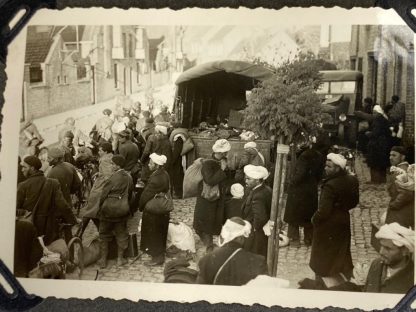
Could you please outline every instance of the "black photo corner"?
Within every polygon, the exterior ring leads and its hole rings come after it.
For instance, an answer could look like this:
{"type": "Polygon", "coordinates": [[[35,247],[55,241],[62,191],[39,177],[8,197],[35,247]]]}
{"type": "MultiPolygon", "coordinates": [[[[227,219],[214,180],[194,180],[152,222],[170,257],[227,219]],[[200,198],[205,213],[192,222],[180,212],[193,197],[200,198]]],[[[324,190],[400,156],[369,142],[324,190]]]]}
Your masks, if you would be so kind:
{"type": "MultiPolygon", "coordinates": [[[[155,0],[37,0],[0,0],[0,111],[3,107],[4,101],[3,95],[7,81],[5,70],[7,58],[7,47],[22,29],[38,9],[46,8],[54,10],[60,10],[66,8],[80,8],[97,7],[126,9],[131,8],[170,8],[174,10],[178,10],[189,7],[210,8],[228,7],[233,8],[243,7],[250,8],[260,7],[278,10],[286,6],[291,7],[302,7],[323,6],[329,8],[337,6],[349,9],[355,7],[365,8],[378,7],[385,9],[393,8],[412,30],[416,33],[416,17],[412,15],[411,11],[416,8],[416,0],[297,0],[275,1],[267,0],[155,0]],[[11,30],[8,25],[11,20],[20,9],[25,9],[26,12],[19,22],[11,30]]],[[[201,302],[189,304],[181,304],[173,302],[164,302],[150,303],[141,301],[137,303],[126,300],[117,301],[103,298],[99,298],[94,301],[90,300],[72,299],[64,300],[53,298],[43,298],[27,293],[0,258],[0,273],[14,291],[10,294],[0,283],[0,311],[25,311],[35,308],[36,311],[134,311],[171,311],[175,310],[188,311],[287,311],[292,309],[277,307],[268,308],[257,305],[251,307],[235,304],[231,305],[219,304],[211,305],[206,302],[201,302]]],[[[396,306],[392,311],[412,311],[411,305],[416,296],[416,287],[413,287],[396,306]]],[[[344,310],[339,308],[333,308],[327,307],[325,311],[344,310]]],[[[0,118],[0,130],[3,117],[1,113],[0,118]]],[[[0,149],[1,145],[1,131],[0,133],[0,149]]]]}

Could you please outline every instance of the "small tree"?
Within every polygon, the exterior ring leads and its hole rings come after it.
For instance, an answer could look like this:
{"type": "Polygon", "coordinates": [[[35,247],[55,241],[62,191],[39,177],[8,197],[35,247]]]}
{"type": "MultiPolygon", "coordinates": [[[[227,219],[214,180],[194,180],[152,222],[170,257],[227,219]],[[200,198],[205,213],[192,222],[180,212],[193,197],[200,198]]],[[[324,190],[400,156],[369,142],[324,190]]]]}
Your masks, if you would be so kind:
{"type": "Polygon", "coordinates": [[[257,87],[253,89],[248,99],[247,107],[244,111],[244,126],[257,133],[263,138],[273,138],[278,141],[274,178],[272,203],[270,219],[275,225],[269,238],[268,255],[268,261],[269,273],[275,276],[277,271],[279,234],[282,223],[281,218],[283,207],[283,194],[287,163],[287,148],[281,148],[291,144],[292,148],[292,155],[294,156],[297,143],[302,142],[311,136],[316,136],[320,130],[320,124],[326,119],[321,109],[321,102],[316,92],[321,83],[321,78],[319,73],[321,62],[316,60],[312,54],[300,54],[292,60],[287,60],[277,67],[257,60],[255,62],[271,69],[275,74],[269,79],[260,83],[257,87]]]}

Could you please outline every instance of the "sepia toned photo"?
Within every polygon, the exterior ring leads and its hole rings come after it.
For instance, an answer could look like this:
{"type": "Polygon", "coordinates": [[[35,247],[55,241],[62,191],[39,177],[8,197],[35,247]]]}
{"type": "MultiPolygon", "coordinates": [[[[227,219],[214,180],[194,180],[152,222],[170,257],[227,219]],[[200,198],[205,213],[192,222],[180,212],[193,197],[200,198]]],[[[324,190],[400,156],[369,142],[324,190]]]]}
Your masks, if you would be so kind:
{"type": "Polygon", "coordinates": [[[13,94],[18,104],[14,111],[20,121],[16,158],[9,161],[16,165],[15,212],[13,271],[16,277],[25,279],[66,280],[80,284],[89,281],[92,288],[101,282],[117,282],[189,285],[237,286],[255,291],[306,290],[361,293],[405,294],[414,284],[415,203],[414,198],[414,33],[406,25],[345,23],[267,24],[163,23],[121,24],[102,21],[98,24],[48,22],[26,26],[20,89],[13,94]]]}

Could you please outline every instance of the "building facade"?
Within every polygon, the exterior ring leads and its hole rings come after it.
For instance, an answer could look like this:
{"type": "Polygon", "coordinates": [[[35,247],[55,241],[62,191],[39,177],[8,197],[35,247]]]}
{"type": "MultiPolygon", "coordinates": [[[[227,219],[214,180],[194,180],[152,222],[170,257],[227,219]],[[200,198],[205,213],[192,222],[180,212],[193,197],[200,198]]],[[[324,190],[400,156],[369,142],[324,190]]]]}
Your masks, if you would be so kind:
{"type": "Polygon", "coordinates": [[[406,26],[366,25],[352,25],[350,52],[350,68],[362,72],[364,76],[363,89],[363,97],[370,97],[377,103],[383,106],[388,103],[393,95],[398,95],[401,101],[406,104],[406,113],[404,143],[407,145],[414,145],[414,104],[415,100],[414,95],[414,44],[412,31],[406,26]]]}

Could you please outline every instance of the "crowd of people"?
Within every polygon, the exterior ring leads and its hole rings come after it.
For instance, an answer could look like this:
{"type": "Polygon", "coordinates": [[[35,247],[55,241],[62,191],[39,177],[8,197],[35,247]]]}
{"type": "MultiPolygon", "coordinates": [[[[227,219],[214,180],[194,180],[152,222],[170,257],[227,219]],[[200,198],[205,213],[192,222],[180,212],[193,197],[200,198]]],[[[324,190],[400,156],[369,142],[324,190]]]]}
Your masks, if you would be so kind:
{"type": "MultiPolygon", "coordinates": [[[[166,246],[171,209],[166,205],[174,199],[182,198],[187,156],[183,149],[190,135],[163,106],[160,114],[153,117],[150,111],[141,111],[140,104],[136,104],[113,117],[111,109],[105,109],[88,136],[76,128],[74,118],[69,118],[59,133],[57,146],[47,149],[40,149],[41,135],[26,125],[24,129],[33,138],[24,146],[29,147],[19,161],[19,182],[17,190],[17,218],[16,222],[15,275],[26,276],[40,258],[41,249],[36,247],[36,237],[42,234],[47,245],[59,237],[59,223],[78,224],[81,229],[78,233],[81,237],[91,219],[99,232],[100,248],[99,268],[106,269],[110,242],[114,239],[117,245],[117,266],[126,265],[125,251],[128,245],[127,219],[141,217],[140,250],[152,257],[145,265],[157,266],[165,263],[166,246]],[[82,178],[76,168],[89,161],[97,161],[97,174],[82,211],[82,220],[74,216],[73,197],[82,198],[81,190],[82,178]],[[33,215],[32,224],[19,217],[33,215]],[[154,208],[155,198],[161,198],[159,207],[154,208]]],[[[195,282],[203,284],[243,285],[260,275],[267,275],[268,229],[273,195],[265,159],[254,141],[247,142],[236,168],[231,169],[227,160],[232,145],[225,139],[217,139],[212,147],[212,156],[202,160],[194,213],[193,227],[205,248],[205,254],[199,261],[199,272],[195,282]]],[[[284,220],[288,225],[289,245],[300,247],[300,227],[304,230],[304,244],[311,247],[310,267],[316,275],[315,280],[300,282],[301,288],[340,289],[348,286],[353,275],[351,247],[350,211],[359,203],[359,185],[357,177],[347,170],[347,159],[318,140],[302,147],[290,178],[284,220]]],[[[388,153],[391,168],[387,175],[387,189],[391,198],[386,216],[376,236],[380,241],[380,258],[372,263],[366,284],[360,290],[378,292],[406,292],[413,284],[413,277],[414,219],[414,166],[406,162],[406,150],[400,145],[393,146],[379,142],[383,136],[377,129],[379,123],[391,133],[386,117],[379,106],[374,106],[370,135],[364,134],[368,141],[368,164],[372,167],[371,154],[376,151],[375,145],[390,146],[388,153]]],[[[395,102],[390,112],[398,111],[395,102]]]]}

